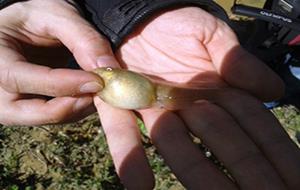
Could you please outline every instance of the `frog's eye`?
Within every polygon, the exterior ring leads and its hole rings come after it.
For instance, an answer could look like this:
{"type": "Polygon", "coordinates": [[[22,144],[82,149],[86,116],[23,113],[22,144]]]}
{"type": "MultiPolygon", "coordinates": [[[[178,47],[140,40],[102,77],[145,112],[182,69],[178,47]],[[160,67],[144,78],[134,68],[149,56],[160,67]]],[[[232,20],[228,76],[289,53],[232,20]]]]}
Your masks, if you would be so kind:
{"type": "Polygon", "coordinates": [[[107,66],[106,71],[113,71],[113,69],[109,67],[108,68],[107,66]]]}

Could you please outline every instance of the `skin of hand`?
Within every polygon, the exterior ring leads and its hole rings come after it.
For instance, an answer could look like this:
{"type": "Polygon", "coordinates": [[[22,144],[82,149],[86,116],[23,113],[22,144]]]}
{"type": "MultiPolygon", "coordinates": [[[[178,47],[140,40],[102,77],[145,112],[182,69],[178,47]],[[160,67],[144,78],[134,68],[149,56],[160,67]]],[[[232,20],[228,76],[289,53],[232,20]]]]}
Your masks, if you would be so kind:
{"type": "MultiPolygon", "coordinates": [[[[198,88],[216,89],[212,93],[208,93],[206,98],[189,108],[174,112],[155,108],[137,111],[144,122],[153,143],[177,177],[187,189],[297,189],[300,185],[300,151],[290,139],[275,117],[263,106],[262,101],[269,101],[279,98],[283,93],[283,83],[266,65],[245,51],[239,44],[231,29],[223,22],[203,10],[193,7],[188,7],[164,12],[147,22],[128,38],[116,53],[120,66],[116,60],[102,66],[121,67],[151,76],[156,79],[198,88]],[[190,135],[191,133],[202,140],[227,168],[234,180],[230,180],[209,161],[192,141],[190,135]]],[[[117,170],[125,186],[131,189],[153,189],[154,180],[142,146],[134,112],[116,109],[109,106],[96,97],[95,101],[117,170]]]]}
{"type": "Polygon", "coordinates": [[[0,11],[0,123],[8,125],[37,125],[42,124],[67,122],[79,119],[95,111],[92,94],[98,92],[102,87],[102,81],[96,75],[80,70],[75,70],[67,69],[66,65],[72,54],[83,69],[89,71],[97,67],[97,58],[107,54],[110,49],[106,41],[79,14],[75,8],[66,2],[61,0],[54,0],[50,1],[42,0],[32,0],[20,3],[16,3],[0,11]]]}

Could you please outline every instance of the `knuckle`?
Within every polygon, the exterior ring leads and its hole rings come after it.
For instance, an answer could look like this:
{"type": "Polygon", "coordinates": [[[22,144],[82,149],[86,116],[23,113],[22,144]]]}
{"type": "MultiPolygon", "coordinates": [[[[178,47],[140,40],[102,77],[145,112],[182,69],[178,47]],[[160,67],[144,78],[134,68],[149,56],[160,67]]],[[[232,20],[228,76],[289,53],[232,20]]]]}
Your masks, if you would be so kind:
{"type": "Polygon", "coordinates": [[[9,70],[7,69],[2,68],[0,71],[0,84],[1,86],[5,86],[9,80],[9,70]]]}
{"type": "Polygon", "coordinates": [[[68,120],[69,120],[69,118],[73,116],[74,113],[73,112],[72,106],[65,106],[63,107],[59,106],[54,108],[49,108],[45,111],[45,115],[47,115],[46,122],[44,123],[53,124],[63,123],[68,120]]]}
{"type": "Polygon", "coordinates": [[[0,86],[2,87],[9,92],[18,92],[19,90],[19,88],[17,80],[10,68],[6,67],[7,68],[1,68],[0,73],[0,86]]]}
{"type": "Polygon", "coordinates": [[[54,97],[58,97],[66,90],[60,86],[63,86],[59,84],[62,84],[55,81],[55,74],[52,72],[56,72],[53,69],[47,68],[48,70],[44,81],[41,82],[41,86],[44,86],[40,89],[43,89],[44,93],[44,95],[46,95],[54,97]]]}
{"type": "MultiPolygon", "coordinates": [[[[108,41],[96,31],[96,30],[89,26],[86,26],[84,30],[85,35],[81,35],[83,36],[77,41],[76,50],[80,51],[86,49],[94,49],[99,48],[99,46],[103,47],[100,49],[105,50],[106,50],[110,48],[108,41]]],[[[109,52],[105,52],[103,53],[107,53],[109,52]]]]}
{"type": "Polygon", "coordinates": [[[21,2],[20,2],[16,2],[10,6],[4,7],[6,8],[2,10],[0,14],[0,17],[5,18],[6,18],[5,20],[1,20],[1,23],[8,24],[10,24],[18,19],[19,20],[24,19],[25,15],[26,15],[26,11],[23,11],[26,9],[24,5],[26,4],[21,2]],[[18,17],[16,17],[16,12],[18,12],[18,17]]]}
{"type": "Polygon", "coordinates": [[[82,38],[81,37],[80,45],[84,46],[90,42],[97,40],[101,40],[102,42],[102,38],[100,38],[98,34],[91,28],[86,28],[86,36],[82,38]]]}

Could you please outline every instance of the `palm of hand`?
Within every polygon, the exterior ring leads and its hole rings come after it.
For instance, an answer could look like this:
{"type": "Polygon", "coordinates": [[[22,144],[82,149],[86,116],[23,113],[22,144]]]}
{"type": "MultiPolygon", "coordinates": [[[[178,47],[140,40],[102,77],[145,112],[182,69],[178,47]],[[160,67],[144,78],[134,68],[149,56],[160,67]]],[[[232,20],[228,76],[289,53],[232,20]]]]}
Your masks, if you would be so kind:
{"type": "MultiPolygon", "coordinates": [[[[165,80],[169,82],[185,84],[194,87],[216,87],[224,84],[214,64],[208,48],[210,41],[215,33],[221,33],[225,31],[230,40],[235,41],[234,35],[217,19],[204,11],[197,8],[185,8],[176,13],[170,12],[153,20],[144,28],[131,36],[127,42],[123,45],[118,53],[119,60],[122,60],[123,66],[129,69],[165,80]]],[[[217,47],[223,50],[227,43],[225,42],[217,47]]],[[[218,56],[216,48],[214,56],[218,56]]]]}

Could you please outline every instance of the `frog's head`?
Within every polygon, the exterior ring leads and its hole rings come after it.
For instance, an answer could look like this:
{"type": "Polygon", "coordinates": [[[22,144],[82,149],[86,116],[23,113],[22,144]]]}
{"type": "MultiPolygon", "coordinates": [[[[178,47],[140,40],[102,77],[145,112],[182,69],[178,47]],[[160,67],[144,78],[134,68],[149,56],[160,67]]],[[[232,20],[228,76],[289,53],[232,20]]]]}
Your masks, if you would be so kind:
{"type": "Polygon", "coordinates": [[[103,68],[98,68],[92,71],[95,73],[100,77],[101,77],[104,83],[108,83],[106,82],[109,81],[115,77],[116,75],[116,73],[120,72],[120,69],[113,68],[109,67],[101,67],[103,68]]]}

